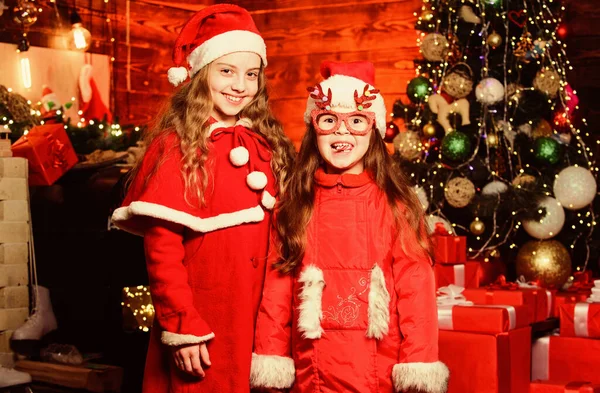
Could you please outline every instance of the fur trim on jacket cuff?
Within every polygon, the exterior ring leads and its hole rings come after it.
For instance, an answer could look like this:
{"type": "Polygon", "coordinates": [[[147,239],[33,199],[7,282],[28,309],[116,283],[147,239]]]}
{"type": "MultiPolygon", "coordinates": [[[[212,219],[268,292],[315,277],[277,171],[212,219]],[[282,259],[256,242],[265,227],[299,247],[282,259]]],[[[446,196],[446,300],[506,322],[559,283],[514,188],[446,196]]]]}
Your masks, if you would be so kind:
{"type": "Polygon", "coordinates": [[[161,342],[166,345],[172,346],[176,346],[189,344],[193,344],[205,342],[215,337],[215,333],[211,333],[204,336],[197,336],[189,334],[179,334],[166,331],[163,331],[161,335],[161,342]]]}
{"type": "Polygon", "coordinates": [[[295,368],[293,358],[271,355],[258,355],[253,352],[252,359],[250,377],[250,386],[253,388],[271,388],[280,389],[289,388],[293,385],[295,378],[295,368]]]}
{"type": "Polygon", "coordinates": [[[430,363],[401,363],[394,365],[392,372],[392,377],[395,388],[397,392],[405,391],[411,389],[429,393],[445,393],[447,390],[447,386],[449,375],[449,371],[444,363],[439,361],[430,363]]]}

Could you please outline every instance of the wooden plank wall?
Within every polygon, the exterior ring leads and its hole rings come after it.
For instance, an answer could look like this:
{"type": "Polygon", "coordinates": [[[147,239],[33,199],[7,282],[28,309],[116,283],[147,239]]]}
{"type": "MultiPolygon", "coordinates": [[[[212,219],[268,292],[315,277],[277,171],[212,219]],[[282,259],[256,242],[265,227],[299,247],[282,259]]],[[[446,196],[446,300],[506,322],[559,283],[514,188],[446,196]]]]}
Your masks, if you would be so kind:
{"type": "MultiPolygon", "coordinates": [[[[413,12],[418,11],[422,0],[332,0],[325,2],[318,0],[229,0],[248,9],[252,14],[267,43],[269,60],[268,74],[272,106],[292,139],[297,143],[304,131],[302,117],[306,96],[305,88],[319,79],[319,63],[325,59],[348,61],[364,59],[374,62],[377,69],[377,84],[383,93],[389,109],[396,98],[404,95],[407,81],[415,75],[412,60],[418,56],[413,12]]],[[[179,30],[192,13],[210,4],[224,2],[211,0],[169,1],[165,0],[133,0],[129,2],[130,30],[131,82],[129,91],[126,84],[127,45],[125,40],[126,30],[126,0],[78,0],[77,5],[85,25],[91,28],[95,40],[91,51],[115,55],[114,106],[122,122],[144,123],[149,122],[172,90],[166,79],[166,73],[171,64],[171,48],[179,30]]],[[[599,50],[600,34],[595,26],[600,14],[593,0],[581,0],[568,3],[569,47],[567,51],[576,70],[572,74],[572,84],[582,96],[582,107],[590,109],[590,124],[599,124],[596,120],[600,114],[600,104],[593,98],[593,91],[600,86],[600,54],[599,50]]],[[[58,28],[55,13],[46,6],[39,21],[30,28],[29,37],[33,45],[53,46],[57,40],[58,28]]],[[[0,19],[4,27],[0,27],[0,41],[14,42],[18,32],[5,14],[0,19]]],[[[66,25],[68,21],[65,0],[57,0],[66,25]]]]}

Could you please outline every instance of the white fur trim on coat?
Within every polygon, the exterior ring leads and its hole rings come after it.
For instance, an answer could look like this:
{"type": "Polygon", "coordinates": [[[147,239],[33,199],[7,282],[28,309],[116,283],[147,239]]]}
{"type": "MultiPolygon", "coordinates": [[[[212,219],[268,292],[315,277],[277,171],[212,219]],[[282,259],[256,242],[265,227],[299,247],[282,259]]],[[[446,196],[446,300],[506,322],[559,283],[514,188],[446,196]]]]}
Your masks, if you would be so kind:
{"type": "Polygon", "coordinates": [[[261,200],[261,204],[267,209],[271,210],[275,206],[276,200],[276,198],[271,195],[267,190],[264,190],[262,194],[261,200]]]}
{"type": "Polygon", "coordinates": [[[234,148],[230,151],[229,156],[231,162],[234,166],[239,167],[244,165],[248,163],[249,159],[249,151],[243,146],[239,146],[234,148]]]}
{"type": "Polygon", "coordinates": [[[250,374],[250,388],[266,388],[281,389],[290,388],[293,384],[295,380],[295,369],[294,362],[292,358],[273,355],[258,355],[253,352],[250,374]]]}
{"type": "Polygon", "coordinates": [[[402,392],[412,389],[420,392],[433,393],[445,393],[447,390],[447,386],[449,375],[449,371],[444,363],[439,361],[430,363],[401,363],[394,365],[392,372],[392,378],[396,392],[402,392]]]}
{"type": "MultiPolygon", "coordinates": [[[[344,75],[334,75],[319,83],[325,95],[331,88],[332,96],[330,105],[334,111],[335,107],[339,107],[357,110],[357,106],[353,96],[356,90],[360,96],[363,92],[364,87],[367,83],[357,78],[344,75]]],[[[371,112],[375,113],[375,125],[381,137],[385,137],[386,127],[386,109],[384,100],[381,94],[378,93],[375,100],[369,101],[372,105],[364,110],[366,112],[371,112]]],[[[309,96],[304,116],[305,124],[310,125],[312,121],[311,114],[312,110],[317,108],[315,104],[315,100],[309,96]]],[[[369,85],[370,89],[374,89],[374,86],[369,85]]]]}
{"type": "Polygon", "coordinates": [[[314,339],[320,338],[323,332],[320,322],[322,318],[322,295],[325,284],[323,273],[321,269],[313,265],[309,265],[301,273],[298,281],[303,284],[299,295],[300,301],[299,309],[298,326],[299,331],[303,333],[303,338],[314,339]]]}
{"type": "Polygon", "coordinates": [[[268,180],[267,177],[264,172],[258,171],[253,171],[247,175],[246,180],[249,187],[254,190],[261,190],[265,188],[267,184],[268,180]]]}
{"type": "Polygon", "coordinates": [[[191,69],[190,76],[192,77],[202,68],[220,57],[231,53],[240,52],[252,52],[258,54],[261,58],[263,66],[267,66],[266,46],[263,38],[259,35],[250,31],[244,30],[232,30],[217,35],[207,40],[199,46],[194,49],[187,59],[191,69]]]}
{"type": "Polygon", "coordinates": [[[189,334],[179,334],[166,331],[163,331],[161,335],[161,342],[166,345],[172,346],[176,346],[188,344],[193,344],[205,342],[215,337],[214,332],[204,336],[197,336],[189,334]]]}
{"type": "Polygon", "coordinates": [[[254,207],[229,213],[225,213],[212,217],[202,218],[158,204],[140,201],[136,201],[127,206],[116,209],[112,216],[112,220],[116,226],[127,231],[143,236],[143,233],[137,233],[130,231],[125,222],[135,216],[144,216],[153,217],[180,224],[185,226],[195,231],[203,233],[247,223],[256,222],[261,222],[265,216],[264,210],[258,205],[254,207]]]}
{"type": "Polygon", "coordinates": [[[390,300],[390,296],[386,286],[384,274],[381,268],[376,263],[371,272],[370,286],[368,298],[368,322],[367,337],[381,340],[389,331],[390,315],[389,308],[390,300]]]}
{"type": "MultiPolygon", "coordinates": [[[[223,128],[227,128],[232,127],[232,126],[220,121],[218,121],[210,125],[209,130],[209,135],[211,135],[216,129],[223,128]]],[[[253,127],[251,120],[247,118],[239,118],[241,119],[237,120],[233,127],[240,125],[247,128],[247,129],[251,130],[253,127]]]]}

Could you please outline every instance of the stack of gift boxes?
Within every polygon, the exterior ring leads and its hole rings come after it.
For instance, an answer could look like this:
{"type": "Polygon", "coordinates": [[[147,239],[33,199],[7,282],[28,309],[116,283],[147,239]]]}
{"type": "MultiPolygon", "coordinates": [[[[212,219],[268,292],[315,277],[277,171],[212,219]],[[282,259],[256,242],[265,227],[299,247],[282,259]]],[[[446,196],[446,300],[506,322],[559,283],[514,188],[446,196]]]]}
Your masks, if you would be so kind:
{"type": "Polygon", "coordinates": [[[554,306],[552,310],[554,316],[560,318],[560,330],[558,334],[553,334],[537,339],[533,345],[532,392],[537,393],[570,391],[577,392],[600,392],[600,280],[592,280],[590,272],[576,274],[575,284],[564,292],[553,292],[554,306]],[[571,390],[565,390],[566,381],[570,381],[571,390]],[[548,386],[562,386],[563,390],[556,388],[552,391],[548,386]]]}
{"type": "MultiPolygon", "coordinates": [[[[29,315],[28,266],[29,215],[27,177],[28,173],[27,160],[3,154],[0,158],[0,366],[9,367],[14,366],[14,357],[9,344],[12,332],[23,324],[29,315]]],[[[7,151],[1,147],[10,141],[0,140],[0,151],[7,151]]]]}
{"type": "Polygon", "coordinates": [[[503,275],[496,282],[485,287],[479,287],[480,261],[466,261],[466,238],[458,236],[448,236],[438,233],[433,238],[436,263],[434,268],[438,293],[439,348],[440,358],[450,369],[449,393],[505,393],[600,392],[600,281],[596,282],[598,288],[589,288],[567,292],[550,291],[522,281],[507,282],[503,275]],[[550,317],[560,317],[561,329],[560,336],[548,336],[535,341],[532,349],[532,325],[541,326],[550,317]],[[599,303],[590,303],[590,293],[599,303]]]}

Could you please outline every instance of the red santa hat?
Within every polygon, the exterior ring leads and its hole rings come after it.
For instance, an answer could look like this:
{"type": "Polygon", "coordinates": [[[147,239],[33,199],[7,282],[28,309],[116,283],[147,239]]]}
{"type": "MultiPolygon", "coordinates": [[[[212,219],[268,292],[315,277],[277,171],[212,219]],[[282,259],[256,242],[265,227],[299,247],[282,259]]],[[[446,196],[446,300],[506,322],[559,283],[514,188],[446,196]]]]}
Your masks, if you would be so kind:
{"type": "Polygon", "coordinates": [[[264,66],[267,66],[266,46],[250,14],[244,9],[238,6],[229,4],[219,4],[205,8],[198,12],[185,24],[176,41],[173,56],[175,67],[169,68],[168,77],[170,83],[176,86],[185,81],[189,77],[193,77],[199,70],[219,57],[236,52],[252,52],[258,54],[261,58],[264,66]]]}
{"type": "Polygon", "coordinates": [[[386,135],[386,110],[383,98],[379,92],[374,86],[374,76],[375,72],[374,65],[370,62],[365,61],[349,62],[342,62],[324,61],[321,65],[321,75],[326,79],[316,86],[308,99],[304,119],[306,124],[311,124],[311,112],[321,106],[317,105],[318,96],[317,91],[319,87],[325,96],[321,99],[329,102],[328,107],[335,110],[335,107],[351,108],[360,111],[366,111],[375,113],[375,125],[382,138],[386,135]]]}

